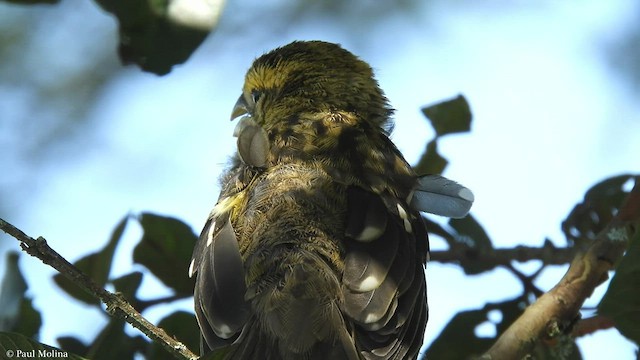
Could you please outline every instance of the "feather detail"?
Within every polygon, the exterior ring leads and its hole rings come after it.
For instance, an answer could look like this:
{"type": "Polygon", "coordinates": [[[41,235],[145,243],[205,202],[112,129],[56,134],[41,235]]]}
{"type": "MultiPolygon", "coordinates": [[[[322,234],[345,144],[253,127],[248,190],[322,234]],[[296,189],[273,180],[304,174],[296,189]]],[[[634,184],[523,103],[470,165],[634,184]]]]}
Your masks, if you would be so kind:
{"type": "Polygon", "coordinates": [[[454,218],[461,218],[467,215],[474,201],[474,195],[469,189],[453,181],[439,175],[428,175],[419,177],[417,186],[410,201],[412,207],[417,210],[443,216],[454,218]]]}
{"type": "Polygon", "coordinates": [[[347,223],[345,231],[345,235],[360,242],[370,242],[380,237],[384,232],[386,228],[388,219],[387,212],[384,204],[379,197],[360,188],[352,187],[347,191],[347,203],[348,208],[347,223]]]}
{"type": "Polygon", "coordinates": [[[343,276],[343,283],[350,289],[357,292],[365,292],[377,288],[383,283],[396,256],[399,241],[397,239],[398,228],[394,226],[388,226],[384,234],[373,242],[368,243],[364,243],[356,241],[347,241],[345,245],[347,246],[347,253],[344,260],[345,268],[343,276]]]}
{"type": "Polygon", "coordinates": [[[394,301],[397,288],[392,281],[383,282],[380,287],[370,291],[360,293],[354,292],[347,288],[343,289],[345,301],[343,308],[346,314],[362,325],[367,325],[375,323],[382,319],[388,312],[394,301]]]}

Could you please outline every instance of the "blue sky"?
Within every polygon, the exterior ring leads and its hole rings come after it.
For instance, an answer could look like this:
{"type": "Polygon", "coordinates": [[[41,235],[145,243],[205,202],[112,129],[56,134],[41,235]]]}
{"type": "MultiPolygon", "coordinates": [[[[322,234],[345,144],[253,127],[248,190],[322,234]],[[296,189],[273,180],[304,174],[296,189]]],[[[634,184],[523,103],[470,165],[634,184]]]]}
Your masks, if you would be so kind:
{"type": "MultiPolygon", "coordinates": [[[[356,30],[320,19],[282,26],[268,21],[239,31],[225,16],[234,16],[251,6],[255,12],[272,10],[279,2],[257,5],[240,1],[228,3],[220,27],[186,64],[162,78],[130,69],[111,81],[90,115],[96,126],[81,142],[39,164],[23,164],[17,159],[9,159],[10,171],[0,175],[0,184],[14,173],[39,179],[15,190],[26,195],[19,211],[7,218],[32,235],[42,235],[62,254],[73,260],[102,246],[116,222],[127,212],[151,211],[181,217],[199,231],[218,194],[217,179],[235,145],[229,114],[241,89],[244,73],[255,56],[296,39],[319,39],[337,42],[373,65],[381,85],[397,110],[393,140],[411,163],[416,161],[433,132],[419,111],[422,106],[462,93],[469,100],[474,117],[471,134],[451,136],[442,141],[440,150],[451,162],[444,174],[470,187],[476,196],[473,212],[498,246],[541,245],[546,236],[563,245],[560,223],[593,183],[624,172],[639,172],[640,105],[628,87],[612,74],[602,48],[622,35],[639,7],[632,1],[619,0],[604,2],[550,1],[528,2],[436,2],[409,15],[394,13],[376,26],[356,30]],[[225,41],[225,35],[240,31],[237,41],[225,41]]],[[[456,311],[481,307],[488,301],[496,302],[521,293],[519,282],[505,270],[467,278],[458,267],[431,263],[427,270],[430,310],[426,341],[431,342],[456,311]]],[[[53,344],[54,337],[70,333],[91,340],[103,318],[59,293],[50,278],[54,271],[34,260],[23,257],[21,262],[37,307],[45,310],[42,340],[53,344]]],[[[585,359],[633,359],[635,347],[613,329],[579,339],[585,359]]],[[[124,243],[118,248],[114,277],[139,269],[128,257],[140,234],[136,226],[130,226],[124,243]]],[[[112,20],[91,3],[80,7],[95,31],[117,33],[112,20]]],[[[544,271],[537,284],[545,290],[554,285],[567,268],[555,266],[544,271]]],[[[50,55],[51,67],[76,66],[74,56],[50,55]]],[[[164,291],[148,279],[143,285],[143,295],[152,297],[164,291]]],[[[171,309],[159,309],[148,314],[153,321],[159,319],[171,309]]],[[[596,305],[606,287],[601,286],[587,304],[596,305]]],[[[518,266],[528,271],[536,269],[535,263],[518,266]]],[[[431,247],[443,248],[444,244],[435,238],[431,247]]],[[[480,330],[489,335],[493,329],[487,324],[480,330]]],[[[105,45],[115,49],[115,38],[105,45]]],[[[182,307],[191,309],[191,303],[184,300],[182,307]]]]}

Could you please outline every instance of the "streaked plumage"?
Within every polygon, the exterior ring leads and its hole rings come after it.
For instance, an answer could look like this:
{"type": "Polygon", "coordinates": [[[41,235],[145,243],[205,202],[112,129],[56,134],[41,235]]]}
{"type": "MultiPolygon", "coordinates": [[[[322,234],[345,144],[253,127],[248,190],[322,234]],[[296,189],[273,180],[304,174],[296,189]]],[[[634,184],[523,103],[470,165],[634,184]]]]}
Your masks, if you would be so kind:
{"type": "Polygon", "coordinates": [[[422,342],[428,315],[424,267],[428,251],[427,232],[418,210],[410,205],[420,184],[417,176],[388,137],[392,112],[368,65],[337,45],[315,41],[291,43],[257,58],[246,75],[244,89],[231,117],[247,114],[240,119],[234,134],[238,139],[238,153],[222,181],[223,189],[197,244],[190,269],[190,276],[196,274],[195,309],[204,340],[205,351],[229,345],[227,359],[415,359],[422,342]]]}

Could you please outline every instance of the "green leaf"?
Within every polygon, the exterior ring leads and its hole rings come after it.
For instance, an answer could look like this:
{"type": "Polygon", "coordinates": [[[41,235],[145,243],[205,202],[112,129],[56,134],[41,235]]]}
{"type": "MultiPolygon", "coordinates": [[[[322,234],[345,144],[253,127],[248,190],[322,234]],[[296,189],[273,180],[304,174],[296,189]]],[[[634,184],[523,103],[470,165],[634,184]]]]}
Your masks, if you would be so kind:
{"type": "MultiPolygon", "coordinates": [[[[158,326],[166,331],[169,335],[185,344],[191,351],[199,349],[200,337],[199,327],[193,313],[182,311],[177,311],[164,318],[159,322],[158,326]]],[[[149,348],[146,358],[156,360],[172,360],[176,359],[160,345],[154,342],[151,342],[149,348]]]]}
{"type": "Polygon", "coordinates": [[[61,349],[65,351],[71,352],[77,354],[81,356],[86,356],[87,352],[89,351],[89,347],[83,343],[80,339],[70,336],[64,336],[56,338],[56,339],[61,349]]]}
{"type": "Polygon", "coordinates": [[[0,352],[4,357],[6,359],[56,359],[85,360],[85,358],[79,356],[38,342],[27,337],[21,334],[8,332],[0,332],[0,352]]]}
{"type": "Polygon", "coordinates": [[[41,315],[38,311],[34,309],[31,299],[25,296],[28,286],[18,266],[19,253],[14,252],[8,252],[7,258],[5,274],[0,285],[0,331],[8,331],[21,333],[29,337],[37,337],[42,323],[41,315]]]}
{"type": "Polygon", "coordinates": [[[425,115],[430,121],[436,133],[436,137],[454,133],[467,132],[470,130],[470,125],[472,118],[469,104],[463,95],[458,95],[457,97],[421,109],[425,115]]]}
{"type": "Polygon", "coordinates": [[[136,294],[141,284],[143,276],[142,272],[132,272],[132,273],[122,276],[111,281],[115,288],[117,292],[122,294],[130,303],[135,304],[136,300],[136,294]]]}
{"type": "MultiPolygon", "coordinates": [[[[100,286],[104,287],[107,282],[111,268],[112,263],[115,250],[125,230],[128,216],[125,216],[117,225],[112,233],[109,241],[105,247],[99,251],[85,256],[74,263],[75,266],[92,279],[100,286]]],[[[99,305],[100,301],[79,287],[72,281],[61,274],[58,274],[53,277],[56,284],[73,297],[88,304],[99,305]]]]}
{"type": "Polygon", "coordinates": [[[626,337],[637,343],[640,343],[640,306],[640,231],[636,231],[635,235],[631,240],[629,248],[619,264],[606,292],[598,307],[599,313],[607,316],[614,320],[617,329],[626,337]]]}
{"type": "Polygon", "coordinates": [[[493,250],[492,242],[484,229],[471,214],[461,219],[450,219],[449,224],[456,233],[453,238],[456,242],[448,244],[452,247],[464,247],[468,255],[461,259],[461,265],[466,274],[477,274],[495,268],[490,264],[485,264],[473,259],[473,252],[485,252],[493,250]]]}
{"type": "Polygon", "coordinates": [[[24,297],[20,304],[20,310],[18,318],[20,320],[11,330],[29,337],[37,338],[39,335],[40,329],[42,325],[42,318],[40,312],[34,308],[32,299],[24,297]]]}
{"type": "Polygon", "coordinates": [[[5,273],[0,286],[0,330],[7,331],[12,331],[19,318],[20,306],[20,302],[24,295],[28,287],[26,282],[20,271],[18,264],[19,254],[13,251],[6,254],[7,261],[5,269],[5,273]]]}
{"type": "Polygon", "coordinates": [[[195,3],[200,8],[194,9],[194,4],[188,4],[179,9],[171,7],[172,1],[124,0],[95,0],[103,9],[111,13],[117,18],[119,25],[120,42],[118,51],[121,61],[125,64],[136,63],[144,70],[160,75],[168,74],[174,65],[184,63],[203,41],[211,30],[217,25],[219,15],[224,4],[223,0],[195,3]],[[197,12],[198,16],[192,17],[179,16],[189,12],[183,10],[189,10],[197,12]]]}
{"type": "Polygon", "coordinates": [[[494,339],[477,337],[474,331],[475,327],[487,321],[487,311],[483,309],[478,310],[462,311],[455,315],[429,347],[423,359],[455,360],[468,359],[479,355],[490,347],[494,339]],[[464,347],[459,345],[464,343],[464,347]]]}
{"type": "Polygon", "coordinates": [[[416,173],[421,175],[442,174],[448,163],[446,159],[440,155],[438,151],[436,139],[429,141],[423,154],[414,169],[416,173]]]}
{"type": "Polygon", "coordinates": [[[599,232],[603,230],[617,212],[623,201],[631,189],[625,185],[634,180],[635,174],[623,174],[606,179],[596,184],[587,191],[582,202],[575,206],[562,224],[562,229],[566,237],[569,244],[587,244],[594,240],[599,232]]]}
{"type": "Polygon", "coordinates": [[[457,219],[450,219],[448,223],[458,234],[457,241],[476,249],[482,249],[484,250],[493,248],[492,243],[485,230],[472,215],[468,215],[463,218],[457,219]]]}
{"type": "Polygon", "coordinates": [[[134,262],[144,265],[160,280],[167,286],[171,288],[179,295],[192,295],[194,286],[194,280],[188,277],[187,272],[197,237],[189,226],[177,219],[148,213],[144,213],[138,218],[143,230],[142,239],[134,249],[133,258],[134,262]]]}
{"type": "Polygon", "coordinates": [[[414,168],[417,174],[421,175],[436,174],[441,174],[449,162],[439,154],[437,146],[437,141],[439,137],[449,134],[469,131],[472,118],[469,105],[463,95],[460,95],[455,98],[448,100],[421,109],[430,122],[436,132],[436,136],[428,143],[426,148],[418,163],[414,168]]]}
{"type": "Polygon", "coordinates": [[[148,344],[144,337],[140,336],[131,337],[124,332],[125,321],[117,318],[111,318],[109,322],[90,346],[87,357],[93,360],[111,360],[115,359],[122,360],[133,360],[136,353],[142,353],[148,344]]]}

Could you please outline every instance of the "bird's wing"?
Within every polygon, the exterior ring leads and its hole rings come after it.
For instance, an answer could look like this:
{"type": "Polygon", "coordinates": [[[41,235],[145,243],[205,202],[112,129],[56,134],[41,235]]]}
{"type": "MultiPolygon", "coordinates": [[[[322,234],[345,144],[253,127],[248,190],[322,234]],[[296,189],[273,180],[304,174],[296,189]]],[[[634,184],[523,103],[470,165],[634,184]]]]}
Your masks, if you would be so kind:
{"type": "Polygon", "coordinates": [[[238,242],[230,221],[228,214],[217,215],[214,211],[207,222],[195,247],[189,271],[190,276],[197,274],[194,295],[196,317],[204,338],[209,348],[215,348],[230,343],[237,335],[248,318],[249,308],[244,299],[246,289],[243,262],[239,251],[238,242]]]}
{"type": "Polygon", "coordinates": [[[428,246],[425,226],[418,212],[391,196],[385,197],[352,185],[348,190],[347,205],[348,209],[346,229],[344,269],[342,284],[344,299],[342,311],[354,325],[353,330],[356,346],[365,359],[414,359],[421,345],[427,317],[426,288],[423,265],[428,246]]]}

